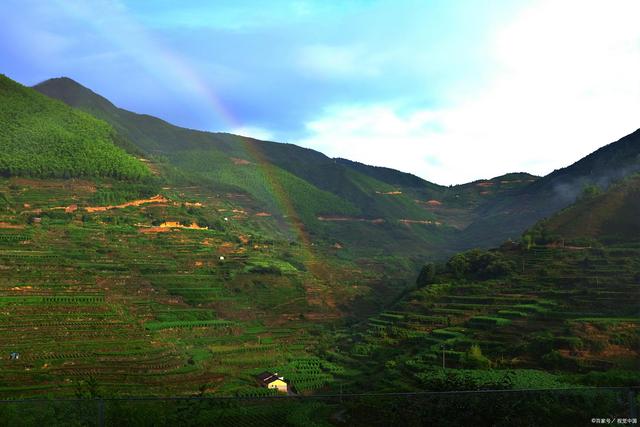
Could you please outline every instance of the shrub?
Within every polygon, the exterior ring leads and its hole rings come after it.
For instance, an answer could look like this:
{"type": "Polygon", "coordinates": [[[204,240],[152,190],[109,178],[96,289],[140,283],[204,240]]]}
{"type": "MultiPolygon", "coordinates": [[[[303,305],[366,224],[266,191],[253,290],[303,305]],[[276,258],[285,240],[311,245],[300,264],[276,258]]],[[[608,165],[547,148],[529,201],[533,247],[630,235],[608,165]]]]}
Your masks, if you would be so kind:
{"type": "Polygon", "coordinates": [[[514,268],[513,262],[506,258],[504,254],[498,251],[487,251],[476,249],[456,255],[449,260],[447,264],[447,271],[458,279],[465,278],[473,280],[478,279],[482,280],[493,279],[503,277],[513,272],[514,268]]]}
{"type": "Polygon", "coordinates": [[[482,369],[491,367],[491,361],[486,357],[482,353],[480,348],[477,344],[473,344],[470,348],[465,354],[461,360],[464,366],[472,368],[480,368],[482,369]]]}

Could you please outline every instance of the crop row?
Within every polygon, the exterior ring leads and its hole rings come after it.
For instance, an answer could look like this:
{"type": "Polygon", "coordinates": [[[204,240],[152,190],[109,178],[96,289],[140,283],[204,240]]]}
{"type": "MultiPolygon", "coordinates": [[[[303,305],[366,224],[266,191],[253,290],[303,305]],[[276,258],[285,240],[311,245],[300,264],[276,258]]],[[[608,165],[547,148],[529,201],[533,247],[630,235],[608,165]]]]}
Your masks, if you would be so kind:
{"type": "Polygon", "coordinates": [[[235,325],[235,323],[231,321],[221,320],[195,320],[193,321],[177,321],[155,322],[148,322],[144,325],[146,329],[151,330],[157,330],[179,328],[192,328],[199,327],[222,328],[226,328],[235,325]]]}

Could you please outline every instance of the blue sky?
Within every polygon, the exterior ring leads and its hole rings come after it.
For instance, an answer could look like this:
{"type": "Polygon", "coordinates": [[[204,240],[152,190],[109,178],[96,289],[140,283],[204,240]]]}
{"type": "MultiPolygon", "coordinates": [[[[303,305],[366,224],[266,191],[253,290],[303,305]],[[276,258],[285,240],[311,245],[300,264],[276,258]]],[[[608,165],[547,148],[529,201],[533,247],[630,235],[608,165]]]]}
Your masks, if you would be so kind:
{"type": "Polygon", "coordinates": [[[486,2],[478,0],[439,1],[365,0],[320,1],[300,0],[244,1],[4,0],[0,5],[0,72],[28,85],[56,76],[69,76],[127,109],[154,115],[179,125],[203,130],[226,131],[310,147],[335,156],[406,170],[438,183],[453,184],[520,170],[544,175],[640,127],[640,30],[633,17],[640,16],[640,4],[634,0],[510,0],[486,2]]]}

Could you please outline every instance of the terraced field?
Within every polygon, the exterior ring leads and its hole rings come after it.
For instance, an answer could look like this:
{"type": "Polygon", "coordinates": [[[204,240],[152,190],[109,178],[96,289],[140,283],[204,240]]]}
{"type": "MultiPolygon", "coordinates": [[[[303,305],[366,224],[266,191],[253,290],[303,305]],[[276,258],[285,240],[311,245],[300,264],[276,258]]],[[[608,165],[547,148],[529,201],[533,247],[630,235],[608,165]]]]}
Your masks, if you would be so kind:
{"type": "Polygon", "coordinates": [[[268,369],[286,377],[297,393],[373,389],[392,391],[423,389],[441,378],[437,368],[445,364],[448,372],[491,381],[514,369],[516,383],[542,386],[564,384],[557,376],[539,371],[575,372],[637,369],[640,245],[629,242],[588,247],[507,244],[498,251],[512,270],[505,277],[482,280],[452,276],[440,268],[439,281],[407,293],[363,322],[361,316],[393,286],[392,269],[407,271],[407,265],[392,258],[358,259],[330,241],[303,241],[292,238],[279,215],[265,215],[244,198],[208,192],[200,187],[164,187],[159,194],[121,200],[116,184],[109,181],[54,180],[44,181],[12,178],[0,181],[0,190],[10,202],[0,213],[0,395],[13,397],[47,393],[74,395],[89,383],[110,395],[180,395],[207,394],[255,397],[274,393],[257,386],[253,376],[268,369]],[[159,227],[161,223],[202,224],[201,228],[159,227]],[[100,209],[98,199],[113,200],[114,209],[100,209]],[[371,376],[383,377],[374,387],[366,381],[371,376]]]}
{"type": "Polygon", "coordinates": [[[313,391],[330,383],[339,368],[312,356],[318,335],[326,323],[343,315],[337,307],[324,302],[354,297],[363,291],[347,284],[371,280],[352,263],[337,259],[322,261],[331,267],[331,277],[312,265],[325,257],[317,247],[311,256],[309,249],[292,242],[284,234],[274,240],[277,218],[254,215],[234,200],[187,188],[167,189],[161,203],[134,203],[114,209],[97,209],[91,203],[96,193],[111,185],[107,182],[95,186],[81,181],[47,181],[12,179],[0,181],[0,189],[12,202],[0,215],[0,310],[0,395],[11,396],[53,392],[72,395],[83,383],[94,382],[108,394],[183,394],[204,393],[252,395],[265,392],[255,386],[254,373],[276,368],[289,375],[299,392],[313,391]],[[176,229],[148,232],[158,221],[207,221],[209,229],[176,229]],[[18,360],[12,360],[9,353],[19,353],[18,360]],[[322,288],[322,299],[312,292],[322,288]],[[59,209],[67,204],[75,209],[59,209]]]}
{"type": "Polygon", "coordinates": [[[343,335],[341,357],[348,365],[393,371],[389,376],[413,378],[419,387],[421,375],[444,363],[448,368],[479,368],[469,358],[469,350],[477,345],[486,359],[484,367],[503,369],[546,369],[551,371],[582,372],[611,370],[637,370],[640,353],[640,317],[638,311],[640,256],[640,245],[625,245],[588,248],[534,247],[528,250],[515,246],[503,250],[518,271],[507,278],[481,281],[457,281],[447,284],[433,284],[412,292],[393,307],[361,324],[359,334],[343,335]]]}

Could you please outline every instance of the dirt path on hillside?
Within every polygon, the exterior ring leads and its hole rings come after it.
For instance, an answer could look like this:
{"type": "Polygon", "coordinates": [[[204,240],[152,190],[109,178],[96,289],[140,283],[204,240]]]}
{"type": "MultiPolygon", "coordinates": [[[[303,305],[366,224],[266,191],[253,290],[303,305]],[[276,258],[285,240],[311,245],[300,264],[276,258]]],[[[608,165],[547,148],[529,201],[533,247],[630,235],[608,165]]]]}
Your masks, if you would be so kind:
{"type": "Polygon", "coordinates": [[[396,191],[386,191],[388,192],[375,191],[376,194],[385,195],[401,195],[402,193],[402,191],[394,190],[396,191]]]}
{"type": "Polygon", "coordinates": [[[366,218],[353,217],[331,216],[318,216],[317,219],[321,221],[349,222],[368,222],[374,224],[378,224],[386,222],[381,218],[370,219],[366,218]]]}
{"type": "Polygon", "coordinates": [[[404,219],[400,219],[399,222],[406,225],[415,224],[436,225],[441,225],[443,224],[439,221],[429,220],[418,220],[404,219]]]}
{"type": "Polygon", "coordinates": [[[133,206],[139,206],[144,204],[157,203],[167,203],[170,201],[161,195],[157,195],[147,199],[141,199],[135,200],[118,205],[105,206],[93,207],[87,207],[83,208],[90,213],[97,212],[101,212],[113,209],[120,209],[133,206]]]}

